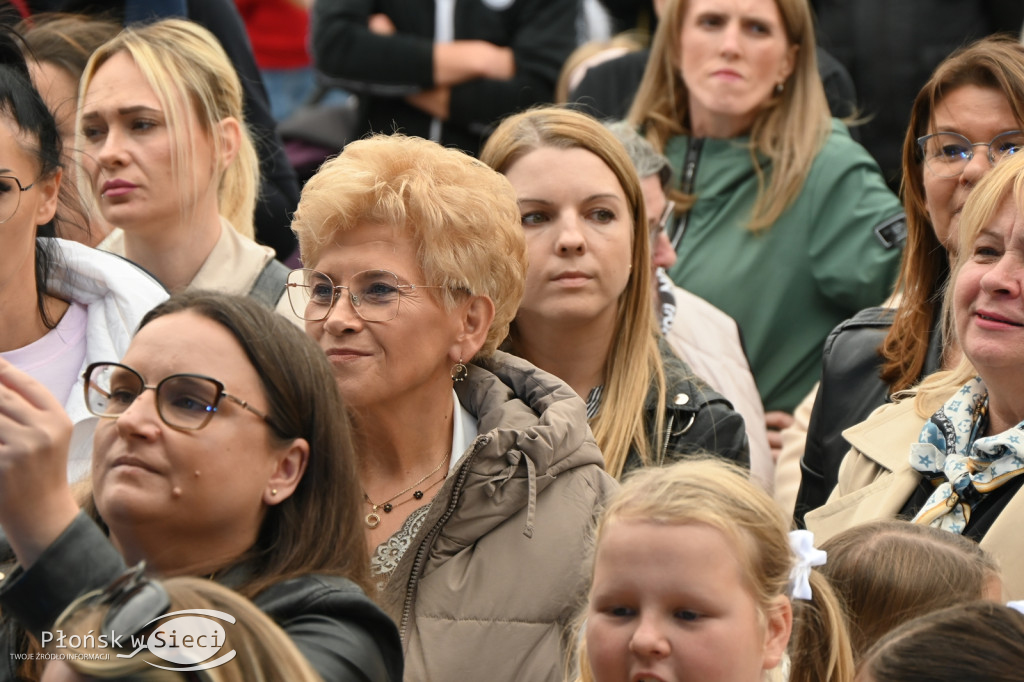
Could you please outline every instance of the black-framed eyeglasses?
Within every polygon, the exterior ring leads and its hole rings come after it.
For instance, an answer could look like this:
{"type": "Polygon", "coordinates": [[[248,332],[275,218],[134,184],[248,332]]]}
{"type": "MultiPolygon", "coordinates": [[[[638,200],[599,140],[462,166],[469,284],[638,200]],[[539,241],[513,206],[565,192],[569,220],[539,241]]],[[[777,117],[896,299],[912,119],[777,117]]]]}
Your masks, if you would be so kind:
{"type": "Polygon", "coordinates": [[[659,218],[657,223],[650,225],[649,238],[652,249],[652,251],[657,241],[658,237],[662,231],[667,229],[675,214],[676,203],[672,200],[667,200],[664,208],[659,218]]]}
{"type": "Polygon", "coordinates": [[[328,275],[312,269],[304,268],[291,271],[287,280],[287,288],[290,304],[294,313],[300,318],[307,321],[318,321],[327,319],[343,290],[347,290],[349,300],[358,316],[367,322],[386,322],[397,318],[403,293],[425,288],[446,288],[441,286],[401,284],[397,275],[387,270],[367,270],[352,275],[346,285],[337,285],[328,275]]]}
{"type": "Polygon", "coordinates": [[[919,137],[917,143],[926,167],[936,176],[946,178],[956,177],[962,173],[974,156],[974,147],[986,146],[988,160],[994,165],[1024,148],[1024,131],[1012,130],[1001,133],[988,142],[972,142],[961,134],[950,132],[939,132],[919,137]]]}
{"type": "Polygon", "coordinates": [[[17,211],[20,204],[20,198],[22,193],[33,188],[36,183],[34,182],[24,187],[15,176],[9,175],[0,175],[0,224],[7,222],[17,211]]]}
{"type": "Polygon", "coordinates": [[[183,430],[198,430],[204,427],[218,410],[221,399],[225,398],[258,416],[273,427],[272,423],[268,416],[245,401],[226,392],[221,382],[206,376],[194,374],[176,374],[167,376],[154,386],[145,384],[143,377],[134,369],[120,363],[100,362],[89,365],[84,374],[86,407],[94,416],[106,418],[117,418],[147,389],[155,390],[156,396],[157,412],[163,422],[173,428],[183,430]]]}

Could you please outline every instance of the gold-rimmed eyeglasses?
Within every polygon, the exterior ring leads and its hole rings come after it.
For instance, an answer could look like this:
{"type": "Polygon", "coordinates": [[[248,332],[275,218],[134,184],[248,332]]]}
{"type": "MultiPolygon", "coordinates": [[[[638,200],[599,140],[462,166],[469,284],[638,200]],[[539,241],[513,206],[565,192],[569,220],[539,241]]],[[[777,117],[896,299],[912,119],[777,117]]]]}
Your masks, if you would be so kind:
{"type": "Polygon", "coordinates": [[[347,291],[348,297],[356,313],[364,320],[370,322],[387,322],[397,317],[403,292],[410,292],[424,288],[446,288],[441,286],[401,284],[397,275],[387,270],[368,270],[353,274],[345,285],[336,284],[328,275],[312,269],[305,268],[293,270],[288,276],[287,287],[290,304],[294,313],[300,318],[307,321],[318,321],[327,319],[343,290],[347,291]]]}

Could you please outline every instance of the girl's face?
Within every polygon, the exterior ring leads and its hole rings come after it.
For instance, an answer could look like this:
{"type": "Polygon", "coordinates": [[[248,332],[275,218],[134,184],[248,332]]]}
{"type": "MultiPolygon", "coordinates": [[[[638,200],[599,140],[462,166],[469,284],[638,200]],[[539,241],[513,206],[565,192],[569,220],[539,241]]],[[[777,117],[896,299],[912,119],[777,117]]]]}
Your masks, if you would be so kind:
{"type": "Polygon", "coordinates": [[[89,177],[94,198],[105,220],[134,234],[166,235],[169,226],[178,225],[203,202],[217,201],[218,169],[210,136],[203,130],[191,106],[182,106],[188,120],[182,122],[185,130],[171,131],[163,104],[130,55],[119,51],[97,69],[83,98],[81,126],[83,165],[89,177]],[[188,144],[192,138],[187,173],[176,173],[172,163],[176,144],[188,144]]]}
{"type": "Polygon", "coordinates": [[[517,316],[517,325],[599,325],[613,328],[619,300],[628,283],[631,264],[633,223],[627,199],[616,175],[595,153],[582,149],[561,149],[541,147],[520,158],[507,170],[506,175],[517,193],[527,245],[528,267],[524,297],[517,316]]]}
{"type": "Polygon", "coordinates": [[[759,682],[764,671],[777,666],[785,650],[792,625],[789,600],[780,596],[767,614],[762,615],[747,584],[744,569],[731,542],[718,529],[702,524],[677,525],[618,519],[607,524],[599,539],[586,626],[586,648],[595,682],[612,682],[652,680],[663,682],[759,682]]]}

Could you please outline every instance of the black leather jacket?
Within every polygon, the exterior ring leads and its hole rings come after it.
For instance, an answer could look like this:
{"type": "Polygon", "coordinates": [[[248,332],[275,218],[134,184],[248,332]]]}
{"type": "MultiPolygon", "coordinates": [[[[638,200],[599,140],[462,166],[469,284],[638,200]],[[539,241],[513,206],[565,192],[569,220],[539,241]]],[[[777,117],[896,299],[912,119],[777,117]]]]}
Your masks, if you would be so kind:
{"type": "MultiPolygon", "coordinates": [[[[804,528],[804,515],[824,504],[837,483],[839,466],[851,447],[842,435],[844,430],[863,421],[876,409],[890,400],[890,386],[880,378],[882,359],[879,349],[894,320],[895,308],[873,307],[861,311],[835,328],[826,339],[823,352],[822,375],[809,423],[805,449],[801,462],[801,482],[796,501],[794,517],[798,527],[804,528]]],[[[922,377],[938,369],[941,363],[941,332],[937,330],[931,334],[922,377]]]]}
{"type": "MultiPolygon", "coordinates": [[[[688,455],[704,453],[717,455],[749,468],[749,446],[743,419],[728,400],[705,383],[675,354],[664,340],[659,338],[659,347],[666,380],[665,437],[661,451],[656,456],[655,465],[682,459],[688,455]]],[[[655,423],[657,404],[657,394],[652,386],[645,401],[645,420],[651,443],[656,442],[655,423]]],[[[642,466],[639,454],[631,450],[624,467],[624,472],[642,466]]]]}
{"type": "MultiPolygon", "coordinates": [[[[323,575],[308,575],[275,584],[255,597],[252,602],[281,626],[325,682],[401,682],[403,669],[401,644],[396,626],[355,584],[345,578],[323,575]]],[[[80,595],[106,586],[126,569],[124,561],[99,527],[85,513],[81,513],[27,571],[15,566],[0,586],[0,606],[4,615],[0,638],[0,680],[15,680],[18,664],[10,654],[23,650],[21,627],[39,637],[41,632],[51,628],[65,608],[80,595]]],[[[218,581],[229,586],[240,573],[238,567],[229,571],[218,581]]]]}

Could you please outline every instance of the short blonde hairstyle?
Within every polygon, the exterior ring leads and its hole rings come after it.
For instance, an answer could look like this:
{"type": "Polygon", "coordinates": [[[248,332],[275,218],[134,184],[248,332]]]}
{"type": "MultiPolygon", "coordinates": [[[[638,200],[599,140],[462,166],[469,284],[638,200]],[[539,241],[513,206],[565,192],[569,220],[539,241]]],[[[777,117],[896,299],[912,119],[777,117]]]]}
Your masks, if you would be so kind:
{"type": "MultiPolygon", "coordinates": [[[[624,193],[632,222],[632,248],[630,276],[619,300],[611,351],[605,362],[605,384],[601,409],[591,422],[596,441],[604,454],[606,470],[615,478],[621,475],[631,447],[636,450],[645,465],[654,460],[653,453],[660,452],[665,408],[665,379],[657,342],[657,329],[651,302],[650,253],[649,234],[642,189],[634,166],[624,147],[611,131],[589,115],[561,107],[539,107],[508,117],[495,130],[481,151],[481,160],[503,174],[517,161],[538,148],[583,149],[599,157],[615,175],[624,193]],[[658,396],[655,430],[658,442],[650,444],[644,422],[644,404],[652,383],[658,396]]],[[[513,326],[511,339],[514,351],[515,331],[513,326]]]]}
{"type": "MultiPolygon", "coordinates": [[[[982,230],[988,226],[1005,201],[1012,201],[1019,212],[1024,211],[1024,154],[1017,154],[1001,162],[988,172],[970,193],[961,213],[958,244],[958,250],[946,288],[943,302],[945,347],[957,347],[954,298],[955,284],[961,269],[971,259],[974,244],[982,230]]],[[[956,368],[936,372],[928,376],[914,389],[908,393],[915,396],[915,409],[920,416],[928,417],[978,373],[968,357],[964,354],[956,368]]]]}
{"type": "MultiPolygon", "coordinates": [[[[641,468],[630,473],[603,513],[596,530],[595,555],[605,529],[612,523],[625,521],[672,525],[703,524],[722,533],[736,552],[749,590],[758,606],[763,625],[773,601],[780,595],[788,595],[791,571],[795,560],[788,538],[789,522],[769,495],[750,480],[746,470],[718,458],[682,460],[669,466],[641,468]]],[[[813,595],[812,601],[794,600],[794,627],[789,650],[792,663],[790,682],[849,682],[853,677],[852,656],[840,603],[824,578],[817,570],[812,570],[810,579],[813,595]]],[[[585,651],[581,651],[578,662],[582,680],[589,682],[593,679],[585,651]]]]}
{"type": "MultiPolygon", "coordinates": [[[[759,189],[748,226],[753,231],[767,230],[795,200],[801,191],[815,159],[831,130],[831,116],[818,69],[813,20],[807,0],[774,0],[778,8],[789,45],[798,47],[793,71],[784,83],[782,92],[771,99],[759,114],[750,133],[750,153],[758,180],[759,189]],[[763,170],[758,155],[764,155],[771,161],[769,174],[763,170]]],[[[679,39],[689,6],[688,0],[668,0],[654,37],[650,58],[627,119],[642,130],[657,150],[663,152],[668,141],[672,136],[688,134],[688,91],[679,71],[681,52],[679,39]]],[[[697,198],[686,196],[683,208],[689,208],[697,198]]]]}
{"type": "MultiPolygon", "coordinates": [[[[299,682],[319,682],[321,678],[283,630],[249,600],[230,589],[208,579],[189,577],[175,577],[160,581],[171,601],[166,613],[186,609],[203,609],[220,611],[236,617],[235,624],[225,624],[225,641],[221,650],[225,653],[233,649],[238,654],[227,663],[204,671],[204,678],[214,682],[272,682],[278,680],[295,680],[299,682]]],[[[165,662],[147,651],[128,659],[116,658],[114,649],[83,646],[77,648],[69,647],[61,652],[84,655],[67,657],[66,662],[74,671],[91,679],[124,679],[157,681],[182,679],[182,673],[153,667],[150,662],[166,666],[165,662]],[[85,654],[107,654],[108,658],[86,657],[85,654]]],[[[110,604],[96,604],[93,599],[97,593],[91,593],[71,604],[60,617],[55,626],[70,637],[77,634],[84,643],[95,642],[110,608],[110,604]],[[89,633],[93,634],[93,641],[84,637],[89,633]]]]}
{"type": "Polygon", "coordinates": [[[291,226],[298,238],[302,263],[313,268],[335,235],[361,225],[373,224],[401,231],[412,240],[428,285],[441,287],[441,301],[450,311],[465,292],[490,297],[496,313],[478,357],[489,357],[505,337],[524,293],[526,270],[526,248],[515,191],[506,178],[462,151],[446,148],[425,139],[400,135],[380,135],[350,143],[340,155],[325,163],[305,185],[291,226]]]}
{"type": "MultiPolygon", "coordinates": [[[[209,136],[213,151],[212,164],[221,157],[222,143],[217,131],[219,122],[230,117],[238,121],[241,131],[239,152],[229,166],[221,170],[218,187],[219,212],[244,236],[253,238],[255,210],[259,184],[258,157],[244,117],[242,85],[232,63],[215,36],[202,26],[183,19],[167,19],[158,22],[126,28],[94,52],[87,64],[80,83],[79,98],[81,103],[98,69],[113,56],[123,52],[130,56],[156,95],[164,112],[172,143],[172,172],[181,187],[191,185],[198,190],[191,168],[208,160],[198,158],[196,140],[200,132],[209,136]],[[192,107],[201,130],[193,129],[185,106],[192,107]]],[[[92,203],[91,209],[96,210],[94,194],[85,173],[79,173],[80,194],[92,203]]],[[[81,107],[79,109],[76,131],[76,148],[85,149],[81,129],[81,107]]],[[[182,206],[182,220],[190,220],[186,207],[182,206]]]]}

